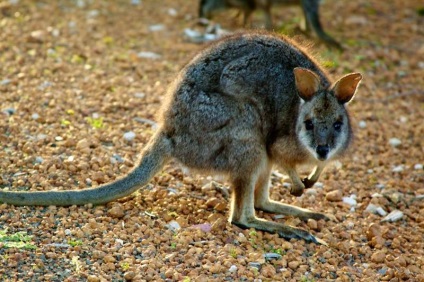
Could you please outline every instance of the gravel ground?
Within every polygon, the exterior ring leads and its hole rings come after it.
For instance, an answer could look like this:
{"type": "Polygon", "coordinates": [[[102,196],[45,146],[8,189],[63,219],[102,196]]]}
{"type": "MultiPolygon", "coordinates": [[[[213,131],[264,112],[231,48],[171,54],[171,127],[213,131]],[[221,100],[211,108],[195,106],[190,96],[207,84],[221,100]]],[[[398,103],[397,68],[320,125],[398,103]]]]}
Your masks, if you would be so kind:
{"type": "MultiPolygon", "coordinates": [[[[424,281],[424,45],[424,7],[421,1],[404,0],[384,1],[346,1],[328,0],[322,5],[321,12],[326,30],[344,45],[346,50],[341,54],[316,45],[316,50],[335,77],[351,71],[363,72],[364,79],[355,101],[350,104],[355,133],[355,141],[350,152],[341,162],[326,170],[319,183],[298,199],[289,194],[288,180],[278,172],[273,175],[272,199],[336,215],[338,222],[302,221],[259,212],[259,216],[308,229],[330,246],[310,244],[297,240],[286,241],[274,235],[253,230],[243,230],[226,222],[228,211],[227,185],[208,177],[189,174],[172,162],[143,189],[129,197],[103,206],[63,207],[16,207],[0,203],[0,280],[7,281],[266,281],[424,281]]],[[[154,120],[167,86],[179,70],[203,45],[187,42],[183,35],[184,28],[196,28],[197,1],[176,0],[112,1],[89,0],[69,1],[32,1],[2,0],[0,4],[0,142],[0,184],[2,189],[20,190],[80,189],[112,181],[130,171],[140,151],[155,130],[154,120]]],[[[295,8],[276,8],[274,12],[275,24],[285,30],[293,30],[299,20],[300,10],[295,8]]],[[[218,17],[227,30],[236,30],[242,21],[229,11],[218,17]]]]}

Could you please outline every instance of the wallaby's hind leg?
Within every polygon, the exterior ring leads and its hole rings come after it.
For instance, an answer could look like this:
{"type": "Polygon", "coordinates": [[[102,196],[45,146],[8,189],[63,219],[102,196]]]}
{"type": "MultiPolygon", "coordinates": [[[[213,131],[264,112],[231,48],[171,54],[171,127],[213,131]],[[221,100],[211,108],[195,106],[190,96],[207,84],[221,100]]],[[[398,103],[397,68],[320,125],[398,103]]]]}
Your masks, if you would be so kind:
{"type": "Polygon", "coordinates": [[[254,194],[254,204],[255,208],[268,212],[278,214],[294,216],[299,218],[303,220],[312,219],[318,220],[321,219],[329,220],[329,217],[324,214],[312,211],[298,207],[282,203],[269,199],[269,180],[271,169],[269,166],[258,178],[255,189],[254,194]]]}
{"type": "Polygon", "coordinates": [[[263,174],[269,175],[269,170],[262,172],[263,168],[258,168],[258,171],[246,171],[242,174],[232,178],[233,187],[233,191],[231,205],[231,210],[230,219],[231,223],[243,228],[253,228],[272,233],[276,233],[281,237],[288,239],[294,238],[299,239],[303,239],[308,242],[324,244],[326,243],[315,237],[305,230],[274,222],[264,220],[256,217],[254,207],[255,183],[260,179],[263,174]]]}

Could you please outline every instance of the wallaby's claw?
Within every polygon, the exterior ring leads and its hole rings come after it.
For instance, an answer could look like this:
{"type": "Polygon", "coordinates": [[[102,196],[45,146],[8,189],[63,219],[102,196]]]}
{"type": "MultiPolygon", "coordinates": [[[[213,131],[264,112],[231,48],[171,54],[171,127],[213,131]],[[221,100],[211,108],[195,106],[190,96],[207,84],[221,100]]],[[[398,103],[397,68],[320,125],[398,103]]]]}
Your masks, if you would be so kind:
{"type": "Polygon", "coordinates": [[[303,239],[305,242],[319,244],[327,246],[329,245],[324,241],[314,236],[305,230],[296,228],[294,233],[292,233],[288,234],[282,231],[278,232],[278,235],[282,238],[289,239],[287,240],[294,238],[299,239],[303,239]]]}
{"type": "Polygon", "coordinates": [[[332,214],[321,214],[325,217],[322,218],[325,219],[327,221],[329,221],[338,222],[337,218],[332,214]]]}

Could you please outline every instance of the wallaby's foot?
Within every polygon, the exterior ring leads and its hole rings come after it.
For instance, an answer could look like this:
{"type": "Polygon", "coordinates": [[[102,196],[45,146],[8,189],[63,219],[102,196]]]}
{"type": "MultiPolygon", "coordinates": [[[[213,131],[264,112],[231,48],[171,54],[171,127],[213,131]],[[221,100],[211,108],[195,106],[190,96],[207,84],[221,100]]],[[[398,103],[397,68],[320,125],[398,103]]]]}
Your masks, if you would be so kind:
{"type": "Polygon", "coordinates": [[[250,219],[243,221],[232,221],[231,223],[241,228],[246,229],[252,228],[263,231],[271,233],[275,233],[279,235],[279,237],[289,240],[293,238],[296,239],[302,239],[309,243],[313,243],[317,244],[328,245],[324,241],[314,236],[305,230],[282,224],[268,221],[254,217],[250,219]]]}
{"type": "Polygon", "coordinates": [[[304,185],[305,189],[313,187],[313,185],[317,182],[315,181],[314,181],[308,178],[304,178],[302,181],[302,182],[304,185]]]}
{"type": "Polygon", "coordinates": [[[322,41],[328,48],[337,50],[341,52],[345,50],[344,49],[341,44],[332,38],[332,37],[329,36],[325,38],[320,39],[322,40],[322,41]]]}
{"type": "Polygon", "coordinates": [[[255,208],[267,212],[277,214],[292,216],[296,217],[304,221],[306,221],[309,219],[319,220],[323,219],[327,221],[334,220],[334,217],[324,214],[325,213],[314,212],[310,210],[290,205],[277,202],[278,201],[269,200],[262,203],[255,203],[255,208]]]}

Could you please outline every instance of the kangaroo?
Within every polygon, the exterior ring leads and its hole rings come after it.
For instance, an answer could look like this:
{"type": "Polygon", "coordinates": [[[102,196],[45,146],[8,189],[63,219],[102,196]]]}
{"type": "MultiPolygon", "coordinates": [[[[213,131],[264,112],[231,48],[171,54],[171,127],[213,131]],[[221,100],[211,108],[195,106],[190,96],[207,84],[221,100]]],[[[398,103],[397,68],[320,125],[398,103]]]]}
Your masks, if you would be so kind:
{"type": "Polygon", "coordinates": [[[303,25],[306,33],[308,33],[312,30],[318,37],[321,41],[331,48],[335,48],[341,50],[343,49],[340,43],[335,40],[335,39],[325,32],[319,18],[319,0],[200,0],[199,11],[199,18],[205,18],[210,19],[213,15],[222,10],[233,8],[243,11],[244,25],[246,27],[250,17],[255,10],[261,10],[264,12],[265,22],[265,27],[270,30],[272,27],[271,7],[274,5],[290,6],[295,5],[300,5],[303,11],[304,17],[303,25]]]}
{"type": "Polygon", "coordinates": [[[351,130],[348,113],[345,106],[353,97],[362,78],[360,73],[347,74],[332,84],[325,71],[305,50],[287,38],[265,32],[248,32],[229,36],[211,45],[197,55],[182,69],[168,89],[168,98],[163,109],[158,129],[143,150],[138,164],[126,176],[111,183],[92,188],[79,190],[18,192],[0,190],[0,202],[17,205],[67,206],[89,204],[103,204],[131,194],[144,185],[172,158],[193,169],[227,176],[232,186],[231,204],[229,221],[237,226],[276,233],[285,238],[298,238],[317,243],[322,242],[305,230],[255,217],[255,208],[267,212],[294,216],[303,219],[329,219],[327,215],[275,201],[269,198],[269,182],[271,171],[274,165],[286,170],[293,183],[291,190],[292,195],[301,195],[304,189],[312,186],[318,179],[325,166],[345,152],[351,138],[351,130]],[[314,165],[316,169],[306,178],[301,180],[295,168],[302,164],[314,165]]]}

